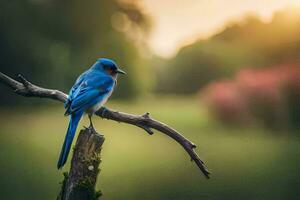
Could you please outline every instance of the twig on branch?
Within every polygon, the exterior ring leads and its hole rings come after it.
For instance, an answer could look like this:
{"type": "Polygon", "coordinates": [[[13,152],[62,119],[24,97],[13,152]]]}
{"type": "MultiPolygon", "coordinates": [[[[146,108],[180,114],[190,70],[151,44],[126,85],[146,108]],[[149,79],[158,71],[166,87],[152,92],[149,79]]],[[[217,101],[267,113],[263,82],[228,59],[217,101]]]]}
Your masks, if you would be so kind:
{"type": "MultiPolygon", "coordinates": [[[[205,166],[203,162],[194,150],[197,146],[194,144],[174,129],[163,123],[151,118],[148,113],[141,115],[134,115],[116,111],[114,111],[101,107],[96,113],[96,115],[107,119],[134,125],[143,129],[149,134],[152,135],[153,133],[152,129],[157,130],[165,134],[178,142],[185,150],[191,158],[191,160],[195,162],[207,179],[210,173],[205,166]]],[[[64,103],[67,98],[66,94],[58,90],[46,89],[35,85],[26,80],[22,75],[18,75],[20,82],[13,79],[0,72],[0,81],[9,87],[17,94],[28,97],[33,97],[48,98],[52,99],[57,100],[64,103]]]]}

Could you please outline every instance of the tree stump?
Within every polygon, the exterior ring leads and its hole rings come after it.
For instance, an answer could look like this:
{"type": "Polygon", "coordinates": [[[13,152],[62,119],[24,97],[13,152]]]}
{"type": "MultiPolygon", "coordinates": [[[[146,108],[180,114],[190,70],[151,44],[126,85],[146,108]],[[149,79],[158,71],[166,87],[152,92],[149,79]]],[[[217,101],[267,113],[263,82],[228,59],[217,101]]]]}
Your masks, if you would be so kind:
{"type": "Polygon", "coordinates": [[[103,135],[98,134],[94,129],[90,128],[86,128],[81,130],[78,137],[74,150],[69,173],[64,173],[65,178],[64,179],[60,193],[57,200],[96,200],[101,196],[101,192],[95,191],[95,187],[97,179],[98,174],[100,170],[99,165],[101,161],[100,153],[105,139],[103,135]]]}

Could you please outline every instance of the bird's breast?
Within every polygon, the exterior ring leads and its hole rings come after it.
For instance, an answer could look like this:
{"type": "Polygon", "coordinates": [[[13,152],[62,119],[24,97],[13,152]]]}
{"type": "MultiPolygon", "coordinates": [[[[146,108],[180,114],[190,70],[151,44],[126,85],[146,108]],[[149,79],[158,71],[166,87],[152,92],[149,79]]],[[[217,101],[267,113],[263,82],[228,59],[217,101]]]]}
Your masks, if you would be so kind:
{"type": "Polygon", "coordinates": [[[98,110],[106,103],[108,99],[111,95],[112,93],[112,89],[106,96],[97,103],[89,109],[89,112],[93,113],[92,114],[96,112],[98,110]]]}

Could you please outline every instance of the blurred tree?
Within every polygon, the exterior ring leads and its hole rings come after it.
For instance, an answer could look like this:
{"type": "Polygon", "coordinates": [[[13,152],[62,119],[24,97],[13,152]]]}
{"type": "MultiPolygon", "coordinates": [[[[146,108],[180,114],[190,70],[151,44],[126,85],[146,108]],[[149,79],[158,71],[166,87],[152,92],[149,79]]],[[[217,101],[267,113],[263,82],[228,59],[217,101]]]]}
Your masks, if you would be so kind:
{"type": "MultiPolygon", "coordinates": [[[[35,83],[51,87],[60,88],[66,91],[71,87],[77,76],[89,67],[98,57],[107,57],[116,60],[129,75],[125,78],[120,79],[120,83],[116,95],[123,98],[132,98],[139,94],[143,80],[137,78],[138,63],[142,60],[138,51],[140,47],[137,41],[133,40],[137,34],[142,42],[150,28],[150,24],[148,18],[143,12],[141,7],[134,1],[101,0],[103,1],[93,0],[86,2],[76,0],[30,0],[26,1],[20,0],[5,0],[0,2],[0,61],[1,71],[13,76],[19,73],[23,74],[35,83]],[[122,16],[121,21],[117,16],[122,16]],[[115,23],[119,20],[119,24],[115,23]]],[[[5,94],[1,93],[0,104],[16,103],[17,99],[5,94]]]]}
{"type": "Polygon", "coordinates": [[[206,40],[199,40],[192,44],[181,49],[175,58],[163,62],[164,70],[160,70],[158,74],[158,83],[155,90],[159,92],[182,93],[193,93],[211,81],[221,77],[231,77],[240,69],[246,67],[260,67],[271,66],[288,61],[300,62],[300,25],[300,14],[299,9],[288,9],[283,11],[275,13],[271,22],[267,23],[263,22],[254,16],[246,16],[243,20],[238,23],[232,23],[223,30],[210,38],[206,40]]]}

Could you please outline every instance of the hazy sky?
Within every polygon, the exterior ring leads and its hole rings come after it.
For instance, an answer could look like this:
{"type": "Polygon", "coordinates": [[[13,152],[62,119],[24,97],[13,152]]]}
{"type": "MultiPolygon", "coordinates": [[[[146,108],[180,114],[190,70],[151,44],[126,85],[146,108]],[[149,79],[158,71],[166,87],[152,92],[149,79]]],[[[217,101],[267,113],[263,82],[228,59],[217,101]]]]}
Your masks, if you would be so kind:
{"type": "Polygon", "coordinates": [[[169,57],[175,54],[180,46],[191,42],[197,38],[205,38],[222,28],[226,22],[238,20],[241,16],[248,14],[255,14],[259,16],[264,20],[270,20],[273,12],[280,9],[290,6],[300,6],[300,0],[142,0],[147,13],[152,17],[153,23],[153,29],[149,39],[150,46],[155,53],[162,56],[169,57]]]}

